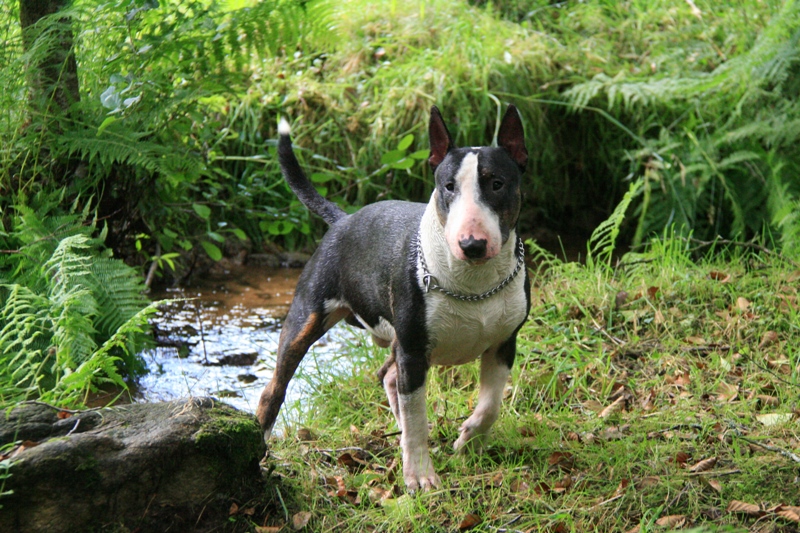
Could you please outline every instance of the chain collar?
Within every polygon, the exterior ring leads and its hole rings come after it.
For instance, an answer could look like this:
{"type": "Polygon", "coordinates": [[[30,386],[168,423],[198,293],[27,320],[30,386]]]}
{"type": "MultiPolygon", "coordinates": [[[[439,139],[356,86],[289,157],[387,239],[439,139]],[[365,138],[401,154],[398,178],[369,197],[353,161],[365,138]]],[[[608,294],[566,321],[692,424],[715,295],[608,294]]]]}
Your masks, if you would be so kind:
{"type": "Polygon", "coordinates": [[[436,279],[430,272],[427,265],[422,248],[420,234],[418,231],[415,238],[416,248],[423,274],[424,289],[426,293],[435,290],[440,292],[452,298],[463,301],[478,301],[486,299],[492,296],[500,291],[510,283],[518,274],[524,264],[524,244],[521,238],[517,236],[517,262],[514,270],[501,282],[493,288],[481,294],[469,295],[456,293],[448,290],[438,284],[436,279]]]}

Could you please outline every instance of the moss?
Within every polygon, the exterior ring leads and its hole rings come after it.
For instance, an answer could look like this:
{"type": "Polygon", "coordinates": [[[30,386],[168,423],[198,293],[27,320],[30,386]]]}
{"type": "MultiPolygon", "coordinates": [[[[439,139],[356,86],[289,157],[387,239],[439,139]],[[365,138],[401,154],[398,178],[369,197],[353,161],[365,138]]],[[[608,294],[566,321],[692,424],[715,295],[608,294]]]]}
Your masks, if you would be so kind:
{"type": "Polygon", "coordinates": [[[215,461],[223,461],[227,467],[223,471],[235,471],[246,470],[249,463],[257,463],[263,456],[266,449],[263,439],[263,434],[256,420],[253,416],[235,410],[226,406],[218,406],[206,411],[208,419],[194,436],[195,445],[202,451],[209,454],[215,461]]]}

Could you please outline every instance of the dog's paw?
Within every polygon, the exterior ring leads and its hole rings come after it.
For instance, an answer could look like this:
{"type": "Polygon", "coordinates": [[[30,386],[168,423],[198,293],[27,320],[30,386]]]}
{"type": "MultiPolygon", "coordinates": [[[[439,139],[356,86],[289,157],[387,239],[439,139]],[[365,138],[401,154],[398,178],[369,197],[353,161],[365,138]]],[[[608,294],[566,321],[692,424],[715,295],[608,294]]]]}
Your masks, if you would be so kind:
{"type": "Polygon", "coordinates": [[[464,424],[461,428],[461,432],[459,438],[454,442],[453,446],[455,451],[462,454],[468,451],[478,452],[483,448],[485,440],[486,433],[480,430],[480,428],[464,424]]]}
{"type": "Polygon", "coordinates": [[[440,487],[441,482],[439,478],[435,473],[430,475],[422,476],[404,476],[404,480],[408,491],[413,493],[419,490],[426,491],[440,487]]]}
{"type": "Polygon", "coordinates": [[[417,461],[410,461],[404,464],[403,473],[406,487],[409,492],[414,492],[418,490],[426,491],[440,486],[440,480],[434,470],[431,458],[427,455],[417,461]]]}

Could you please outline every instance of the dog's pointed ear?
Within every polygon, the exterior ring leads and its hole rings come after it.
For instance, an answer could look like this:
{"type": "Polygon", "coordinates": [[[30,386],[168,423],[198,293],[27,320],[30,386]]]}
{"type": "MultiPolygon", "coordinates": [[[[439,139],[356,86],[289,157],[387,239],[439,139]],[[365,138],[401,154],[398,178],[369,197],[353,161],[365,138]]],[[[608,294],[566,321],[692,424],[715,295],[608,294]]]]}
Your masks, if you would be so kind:
{"type": "Polygon", "coordinates": [[[434,171],[443,160],[448,152],[455,147],[449,132],[446,127],[440,112],[436,106],[432,106],[429,127],[430,149],[429,163],[434,171]]]}
{"type": "Polygon", "coordinates": [[[506,150],[522,171],[526,166],[528,158],[528,154],[524,140],[524,131],[520,115],[517,109],[514,105],[509,105],[501,124],[498,135],[498,145],[506,150]]]}

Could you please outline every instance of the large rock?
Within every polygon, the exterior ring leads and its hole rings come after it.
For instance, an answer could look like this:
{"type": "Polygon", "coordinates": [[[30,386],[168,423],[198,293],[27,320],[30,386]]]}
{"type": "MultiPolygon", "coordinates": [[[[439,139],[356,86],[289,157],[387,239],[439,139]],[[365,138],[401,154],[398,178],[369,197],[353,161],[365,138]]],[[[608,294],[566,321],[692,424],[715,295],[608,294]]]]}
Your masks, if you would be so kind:
{"type": "Polygon", "coordinates": [[[0,418],[0,444],[16,441],[29,441],[24,450],[15,455],[4,490],[12,490],[14,494],[0,499],[0,531],[41,532],[55,533],[91,530],[110,526],[115,529],[145,531],[174,531],[193,530],[203,518],[223,515],[233,500],[247,498],[263,487],[259,464],[265,450],[262,434],[254,417],[211,399],[204,398],[162,403],[128,405],[84,412],[68,418],[59,418],[58,411],[44,405],[28,404],[16,408],[0,418]]]}

